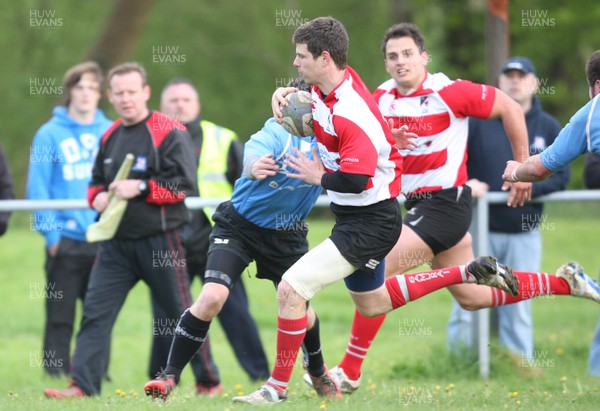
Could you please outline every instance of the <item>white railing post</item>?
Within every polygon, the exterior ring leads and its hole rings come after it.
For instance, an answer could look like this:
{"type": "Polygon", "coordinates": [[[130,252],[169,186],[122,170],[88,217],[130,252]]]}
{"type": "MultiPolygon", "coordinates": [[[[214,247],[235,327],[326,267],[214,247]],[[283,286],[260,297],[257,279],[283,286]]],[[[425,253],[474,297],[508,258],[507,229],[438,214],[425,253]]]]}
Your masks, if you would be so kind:
{"type": "MultiPolygon", "coordinates": [[[[472,335],[475,340],[474,348],[476,346],[479,365],[479,373],[482,378],[488,379],[490,371],[489,346],[490,314],[489,309],[481,309],[471,313],[474,317],[472,323],[472,335]]],[[[474,207],[472,230],[474,253],[476,257],[488,254],[489,216],[489,206],[487,194],[478,199],[474,207]]]]}

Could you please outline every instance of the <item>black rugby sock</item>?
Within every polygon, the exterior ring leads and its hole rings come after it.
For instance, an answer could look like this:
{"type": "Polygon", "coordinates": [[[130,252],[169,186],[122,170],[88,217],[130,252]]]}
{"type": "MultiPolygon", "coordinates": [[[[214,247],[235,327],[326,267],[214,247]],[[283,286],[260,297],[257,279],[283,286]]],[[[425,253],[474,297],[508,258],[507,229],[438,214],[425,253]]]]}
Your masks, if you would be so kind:
{"type": "Polygon", "coordinates": [[[205,341],[211,322],[202,320],[195,317],[187,309],[182,315],[176,327],[167,363],[164,373],[175,376],[175,381],[178,383],[183,369],[188,363],[205,341]]]}
{"type": "Polygon", "coordinates": [[[314,376],[319,376],[323,375],[325,371],[323,355],[322,355],[320,338],[319,323],[318,317],[316,317],[314,325],[311,329],[307,330],[305,337],[303,341],[303,346],[308,355],[308,373],[314,376]]]}

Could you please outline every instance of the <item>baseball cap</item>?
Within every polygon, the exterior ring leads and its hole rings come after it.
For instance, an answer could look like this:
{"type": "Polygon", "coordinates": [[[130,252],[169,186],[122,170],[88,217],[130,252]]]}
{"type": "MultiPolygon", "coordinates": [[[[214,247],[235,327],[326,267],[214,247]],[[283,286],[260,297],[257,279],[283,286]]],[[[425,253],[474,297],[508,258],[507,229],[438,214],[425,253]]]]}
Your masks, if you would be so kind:
{"type": "Polygon", "coordinates": [[[516,70],[520,71],[525,74],[531,73],[536,74],[535,68],[532,62],[528,58],[524,57],[516,56],[518,57],[512,57],[507,60],[504,65],[501,71],[503,74],[511,70],[516,70]]]}

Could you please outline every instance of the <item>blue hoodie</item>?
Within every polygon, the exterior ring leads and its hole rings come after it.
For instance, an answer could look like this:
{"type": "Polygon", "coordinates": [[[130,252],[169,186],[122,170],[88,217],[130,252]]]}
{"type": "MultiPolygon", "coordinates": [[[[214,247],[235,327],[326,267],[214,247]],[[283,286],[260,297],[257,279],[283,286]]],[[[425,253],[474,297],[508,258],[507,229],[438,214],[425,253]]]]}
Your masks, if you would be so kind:
{"type": "MultiPolygon", "coordinates": [[[[112,123],[100,109],[96,111],[94,121],[90,124],[83,124],[68,116],[66,106],[57,106],[53,112],[53,117],[38,130],[34,138],[30,151],[29,173],[27,187],[27,198],[35,200],[58,199],[85,199],[87,195],[87,187],[91,177],[91,172],[98,149],[101,136],[112,123]]],[[[96,215],[95,210],[43,210],[34,212],[31,218],[30,226],[45,236],[47,248],[59,242],[62,236],[77,240],[84,241],[87,227],[94,222],[96,215]]]]}

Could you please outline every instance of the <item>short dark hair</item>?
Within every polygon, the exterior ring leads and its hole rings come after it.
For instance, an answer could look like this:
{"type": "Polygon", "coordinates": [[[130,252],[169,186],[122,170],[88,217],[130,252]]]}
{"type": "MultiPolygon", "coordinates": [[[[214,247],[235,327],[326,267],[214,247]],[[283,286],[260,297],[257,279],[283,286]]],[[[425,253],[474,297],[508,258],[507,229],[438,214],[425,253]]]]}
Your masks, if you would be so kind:
{"type": "Polygon", "coordinates": [[[63,76],[62,104],[67,107],[71,104],[71,91],[75,85],[79,83],[84,74],[89,73],[93,75],[99,84],[99,90],[101,93],[103,80],[103,74],[99,64],[93,61],[86,61],[69,68],[63,76]]]}
{"type": "Polygon", "coordinates": [[[302,91],[310,92],[310,86],[303,78],[299,76],[290,81],[287,85],[289,87],[294,87],[302,91]]]}
{"type": "Polygon", "coordinates": [[[382,42],[381,48],[384,56],[386,55],[386,46],[388,41],[393,38],[410,37],[414,40],[415,43],[418,47],[420,52],[426,51],[425,45],[425,41],[417,25],[410,23],[402,22],[404,23],[399,23],[392,26],[385,32],[382,42]]]}
{"type": "Polygon", "coordinates": [[[122,75],[127,74],[131,72],[135,72],[139,73],[142,78],[142,82],[143,86],[147,86],[147,76],[146,71],[142,65],[136,62],[127,62],[129,63],[124,63],[116,66],[112,68],[109,72],[107,76],[107,82],[110,89],[110,82],[112,78],[116,75],[122,75]]]}
{"type": "Polygon", "coordinates": [[[184,84],[190,86],[196,93],[198,97],[198,100],[200,100],[200,95],[197,89],[193,83],[188,79],[183,77],[176,77],[167,82],[163,88],[161,95],[161,99],[162,99],[162,95],[171,86],[184,84]]]}
{"type": "Polygon", "coordinates": [[[596,81],[600,80],[600,50],[596,50],[591,56],[588,60],[585,67],[586,75],[587,80],[590,88],[593,88],[596,81]]]}
{"type": "Polygon", "coordinates": [[[318,57],[323,51],[327,51],[331,56],[337,68],[341,70],[345,69],[347,65],[347,59],[349,44],[349,40],[347,32],[342,23],[332,17],[320,17],[303,24],[297,28],[293,36],[293,40],[294,44],[306,44],[308,51],[312,54],[314,58],[318,57]]]}

